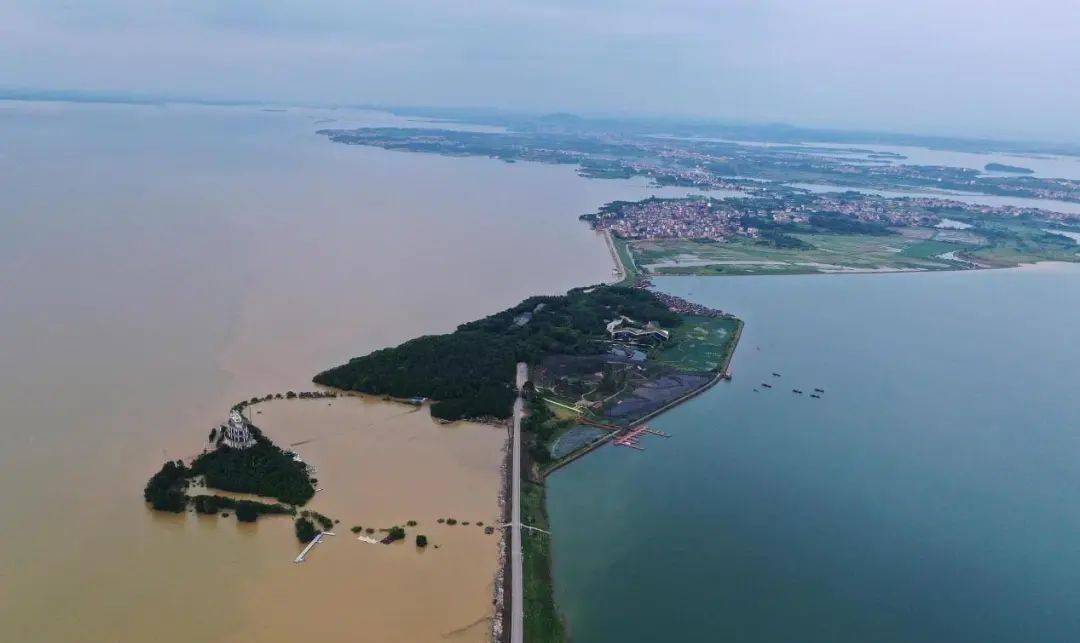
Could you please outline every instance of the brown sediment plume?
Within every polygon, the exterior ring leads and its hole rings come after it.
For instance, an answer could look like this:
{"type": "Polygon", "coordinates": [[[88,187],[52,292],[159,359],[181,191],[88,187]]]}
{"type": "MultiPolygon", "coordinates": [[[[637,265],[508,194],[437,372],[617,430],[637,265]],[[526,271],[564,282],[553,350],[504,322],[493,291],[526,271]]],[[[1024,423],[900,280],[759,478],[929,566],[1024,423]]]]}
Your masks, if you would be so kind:
{"type": "Polygon", "coordinates": [[[317,400],[271,400],[260,405],[263,431],[285,442],[308,441],[299,451],[305,461],[318,467],[319,485],[325,488],[309,505],[311,509],[341,519],[341,524],[404,525],[415,517],[420,525],[406,528],[406,539],[382,546],[361,542],[344,527],[313,550],[302,565],[290,562],[298,547],[286,521],[260,523],[260,540],[273,541],[281,550],[280,564],[269,565],[243,604],[232,606],[249,610],[251,624],[235,640],[290,641],[312,635],[331,640],[359,639],[385,641],[438,640],[447,636],[460,641],[488,641],[492,630],[480,624],[496,620],[492,583],[498,584],[500,543],[481,531],[439,524],[435,517],[446,514],[476,516],[492,522],[498,520],[505,434],[501,428],[472,423],[436,424],[425,412],[401,414],[402,404],[351,396],[329,407],[317,400]],[[422,531],[436,547],[416,548],[414,538],[422,531]]]}

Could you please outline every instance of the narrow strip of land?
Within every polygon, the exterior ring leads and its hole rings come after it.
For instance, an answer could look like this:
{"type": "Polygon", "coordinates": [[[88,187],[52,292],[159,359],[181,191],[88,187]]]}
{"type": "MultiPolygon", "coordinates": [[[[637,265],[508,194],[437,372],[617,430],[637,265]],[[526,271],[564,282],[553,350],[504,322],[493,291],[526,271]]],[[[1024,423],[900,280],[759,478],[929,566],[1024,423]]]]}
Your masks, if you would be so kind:
{"type": "Polygon", "coordinates": [[[608,230],[604,230],[603,233],[606,245],[612,257],[614,265],[613,271],[615,276],[613,283],[620,284],[626,282],[629,276],[626,268],[620,256],[611,232],[608,230]]]}
{"type": "Polygon", "coordinates": [[[527,365],[521,361],[517,364],[516,381],[518,396],[514,404],[512,458],[512,500],[511,523],[511,643],[523,643],[524,638],[523,593],[524,595],[520,500],[521,490],[521,423],[524,411],[524,403],[521,392],[527,379],[527,365]]]}

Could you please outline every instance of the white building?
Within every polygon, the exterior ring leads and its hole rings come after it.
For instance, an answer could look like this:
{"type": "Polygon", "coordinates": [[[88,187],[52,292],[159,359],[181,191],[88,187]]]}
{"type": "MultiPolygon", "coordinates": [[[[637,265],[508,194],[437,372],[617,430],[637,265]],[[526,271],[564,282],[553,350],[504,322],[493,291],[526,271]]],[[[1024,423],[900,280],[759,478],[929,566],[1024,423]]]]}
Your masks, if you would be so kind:
{"type": "Polygon", "coordinates": [[[230,412],[228,422],[224,428],[224,443],[232,448],[239,449],[244,449],[255,445],[256,443],[249,430],[246,422],[241,414],[237,409],[230,412]]]}
{"type": "Polygon", "coordinates": [[[670,334],[651,321],[643,325],[625,316],[621,316],[607,324],[606,328],[613,339],[627,341],[636,341],[642,339],[651,339],[663,341],[669,339],[670,334]]]}

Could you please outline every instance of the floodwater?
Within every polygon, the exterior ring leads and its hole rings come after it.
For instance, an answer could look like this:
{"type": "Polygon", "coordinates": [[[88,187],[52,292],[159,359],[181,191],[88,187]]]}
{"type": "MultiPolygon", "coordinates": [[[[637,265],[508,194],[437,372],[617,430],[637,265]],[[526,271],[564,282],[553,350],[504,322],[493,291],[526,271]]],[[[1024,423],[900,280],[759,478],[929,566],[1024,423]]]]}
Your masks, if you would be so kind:
{"type": "Polygon", "coordinates": [[[548,481],[556,596],[575,640],[594,642],[694,641],[844,643],[1080,641],[1080,522],[1079,395],[1080,266],[1042,263],[1024,269],[880,275],[656,278],[657,288],[740,315],[747,322],[733,362],[734,377],[649,423],[673,437],[643,441],[644,452],[606,446],[554,474],[548,481]],[[809,397],[814,388],[825,389],[820,400],[809,397]]]}
{"type": "Polygon", "coordinates": [[[290,518],[268,520],[258,536],[273,568],[281,568],[282,582],[261,583],[237,605],[256,615],[253,625],[235,637],[235,641],[298,641],[310,636],[327,640],[430,641],[451,637],[456,641],[482,643],[490,640],[493,588],[498,559],[499,531],[486,535],[483,527],[500,524],[498,498],[507,432],[505,428],[465,423],[442,426],[431,419],[427,408],[356,397],[331,399],[271,401],[248,408],[250,417],[283,444],[293,444],[306,462],[316,463],[320,491],[309,507],[341,522],[334,527],[334,535],[315,547],[301,566],[290,563],[286,554],[298,549],[290,518]],[[381,539],[380,529],[396,525],[406,528],[406,539],[387,546],[362,542],[350,531],[353,526],[363,527],[365,538],[381,539]],[[428,548],[417,549],[414,538],[420,533],[428,537],[428,548]],[[437,522],[441,518],[456,518],[457,526],[437,522]],[[264,609],[273,605],[288,605],[288,609],[264,609]]]}
{"type": "MultiPolygon", "coordinates": [[[[418,124],[388,115],[360,111],[0,102],[0,502],[5,512],[0,524],[0,639],[16,641],[210,641],[243,639],[270,623],[318,621],[321,640],[363,639],[362,601],[392,612],[399,607],[367,566],[357,563],[354,592],[343,594],[337,581],[313,597],[309,579],[339,549],[363,543],[338,541],[319,547],[310,566],[292,564],[297,549],[286,520],[240,526],[233,520],[158,515],[143,507],[142,486],[164,459],[194,455],[233,402],[264,393],[308,389],[313,373],[348,358],[425,333],[443,332],[537,293],[553,293],[612,277],[606,244],[576,218],[607,201],[661,194],[641,181],[586,181],[569,167],[402,153],[330,143],[313,132],[320,127],[418,124]]],[[[441,620],[417,626],[430,631],[483,616],[472,609],[442,613],[431,605],[441,620]]],[[[490,505],[497,490],[479,485],[475,492],[490,505]]],[[[365,511],[359,505],[334,517],[350,521],[365,511]]],[[[474,586],[461,592],[475,598],[490,588],[474,586]]],[[[400,476],[423,475],[402,462],[400,476]]],[[[388,478],[381,487],[389,494],[399,482],[388,478]]],[[[423,563],[441,560],[433,549],[423,563]]],[[[281,434],[300,429],[285,422],[281,434]]],[[[444,491],[433,482],[434,499],[444,491]]]]}

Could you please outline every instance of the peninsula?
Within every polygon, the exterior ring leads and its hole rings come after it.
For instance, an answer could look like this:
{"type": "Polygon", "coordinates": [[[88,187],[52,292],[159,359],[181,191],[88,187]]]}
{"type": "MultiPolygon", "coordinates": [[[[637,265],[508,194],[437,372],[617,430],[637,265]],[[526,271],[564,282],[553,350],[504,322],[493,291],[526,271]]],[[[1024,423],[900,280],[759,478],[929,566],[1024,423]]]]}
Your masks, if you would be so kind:
{"type": "MultiPolygon", "coordinates": [[[[316,384],[416,401],[432,398],[431,415],[444,421],[471,418],[502,420],[509,418],[517,393],[514,382],[518,363],[527,364],[531,379],[520,385],[528,414],[523,423],[520,503],[522,524],[546,532],[547,516],[543,477],[609,440],[630,440],[645,420],[676,405],[730,375],[729,364],[741,333],[742,322],[729,314],[639,287],[601,285],[573,289],[564,295],[532,297],[507,310],[460,326],[451,334],[422,337],[357,358],[315,376],[316,384]]],[[[523,538],[522,555],[524,570],[523,596],[525,639],[531,641],[561,641],[566,636],[552,596],[550,546],[544,537],[523,538]]],[[[510,577],[505,568],[497,580],[496,602],[506,608],[502,583],[510,577]]],[[[494,629],[499,633],[510,616],[505,613],[494,629]]]]}
{"type": "Polygon", "coordinates": [[[508,419],[516,392],[513,386],[516,363],[525,361],[537,375],[529,385],[546,392],[553,405],[614,427],[628,426],[713,382],[727,364],[722,356],[731,352],[739,321],[729,315],[640,288],[599,285],[574,289],[561,296],[534,296],[505,311],[459,326],[453,333],[417,338],[393,348],[382,349],[316,375],[313,381],[324,386],[403,399],[432,399],[431,416],[447,421],[469,418],[508,419]]]}

